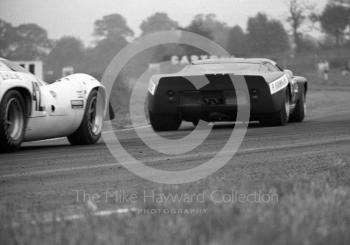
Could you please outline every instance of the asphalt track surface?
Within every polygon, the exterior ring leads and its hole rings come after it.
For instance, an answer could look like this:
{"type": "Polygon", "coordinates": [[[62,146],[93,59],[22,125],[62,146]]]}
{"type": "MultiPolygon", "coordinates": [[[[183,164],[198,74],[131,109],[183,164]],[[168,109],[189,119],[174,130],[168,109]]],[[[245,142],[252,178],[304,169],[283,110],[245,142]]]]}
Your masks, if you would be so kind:
{"type": "MultiPolygon", "coordinates": [[[[64,209],[74,207],[75,201],[73,190],[101,191],[110,188],[125,188],[129,189],[150,188],[157,188],[158,185],[142,179],[127,170],[113,158],[103,141],[93,146],[72,146],[64,139],[55,139],[47,141],[25,143],[19,152],[0,155],[0,205],[10,204],[17,209],[27,210],[34,207],[43,207],[47,210],[60,208],[64,209]]],[[[273,173],[274,169],[280,172],[278,176],[289,176],[295,174],[301,174],[305,171],[321,171],[329,166],[330,162],[338,160],[350,159],[350,106],[344,105],[332,106],[310,111],[309,115],[303,123],[295,123],[282,127],[261,127],[253,125],[249,127],[247,134],[238,152],[225,167],[217,171],[216,176],[225,176],[233,182],[258,179],[260,174],[268,170],[273,173]]],[[[193,151],[183,155],[175,156],[166,156],[155,152],[145,146],[132,129],[108,133],[115,133],[129,152],[146,164],[156,168],[173,170],[184,169],[196,166],[213,157],[222,146],[234,128],[233,124],[217,125],[206,141],[193,151]]],[[[192,125],[184,124],[179,131],[161,133],[164,138],[175,139],[185,136],[192,130],[192,125]]],[[[207,180],[198,181],[205,188],[207,180]]]]}

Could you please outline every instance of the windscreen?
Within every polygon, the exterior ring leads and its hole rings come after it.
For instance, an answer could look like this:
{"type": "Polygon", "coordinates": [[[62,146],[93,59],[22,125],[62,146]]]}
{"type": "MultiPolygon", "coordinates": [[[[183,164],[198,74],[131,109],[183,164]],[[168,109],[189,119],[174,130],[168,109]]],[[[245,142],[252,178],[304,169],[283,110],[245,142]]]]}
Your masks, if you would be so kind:
{"type": "Polygon", "coordinates": [[[1,61],[7,65],[5,66],[7,66],[13,71],[25,73],[29,73],[28,71],[21,66],[16,64],[16,63],[11,62],[7,60],[3,60],[1,61]]]}
{"type": "Polygon", "coordinates": [[[2,62],[4,61],[0,61],[0,71],[10,71],[10,68],[4,63],[2,62]]]}

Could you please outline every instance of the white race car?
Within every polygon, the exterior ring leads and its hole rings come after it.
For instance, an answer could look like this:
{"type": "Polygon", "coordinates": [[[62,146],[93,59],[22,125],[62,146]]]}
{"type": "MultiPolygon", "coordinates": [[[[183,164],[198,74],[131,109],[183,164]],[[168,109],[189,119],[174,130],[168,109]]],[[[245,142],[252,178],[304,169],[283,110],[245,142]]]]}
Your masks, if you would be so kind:
{"type": "Polygon", "coordinates": [[[98,81],[94,78],[86,74],[75,74],[62,78],[51,84],[46,83],[16,64],[5,59],[0,59],[0,152],[9,152],[18,150],[22,142],[40,140],[59,137],[67,137],[70,143],[74,145],[82,145],[93,144],[97,142],[101,135],[103,122],[107,113],[108,105],[105,87],[98,81]]]}

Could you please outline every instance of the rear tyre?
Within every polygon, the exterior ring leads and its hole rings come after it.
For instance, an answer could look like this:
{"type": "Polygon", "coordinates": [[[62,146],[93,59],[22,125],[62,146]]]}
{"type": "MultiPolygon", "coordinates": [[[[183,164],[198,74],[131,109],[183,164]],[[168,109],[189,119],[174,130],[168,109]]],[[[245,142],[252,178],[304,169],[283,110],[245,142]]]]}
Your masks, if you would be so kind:
{"type": "Polygon", "coordinates": [[[289,121],[292,122],[300,122],[304,121],[307,109],[306,98],[306,94],[303,87],[300,88],[300,89],[298,101],[297,100],[296,106],[293,112],[290,117],[289,121]]]}
{"type": "Polygon", "coordinates": [[[285,96],[283,96],[281,107],[281,108],[279,112],[270,114],[264,115],[260,123],[261,123],[265,126],[284,126],[289,121],[290,113],[290,98],[289,91],[287,88],[285,91],[285,96]]]}
{"type": "Polygon", "coordinates": [[[177,115],[171,115],[157,114],[150,112],[149,112],[151,127],[156,131],[174,131],[178,130],[180,126],[182,121],[180,117],[177,115]]]}
{"type": "Polygon", "coordinates": [[[26,121],[25,117],[24,100],[21,94],[18,91],[12,90],[5,94],[0,104],[0,152],[12,152],[18,150],[24,138],[25,132],[25,127],[26,121]]]}
{"type": "Polygon", "coordinates": [[[90,94],[87,100],[86,106],[82,122],[79,128],[71,135],[67,137],[69,142],[73,145],[89,145],[94,144],[100,139],[102,130],[104,109],[103,106],[103,101],[97,101],[98,94],[98,90],[93,90],[90,94]]]}

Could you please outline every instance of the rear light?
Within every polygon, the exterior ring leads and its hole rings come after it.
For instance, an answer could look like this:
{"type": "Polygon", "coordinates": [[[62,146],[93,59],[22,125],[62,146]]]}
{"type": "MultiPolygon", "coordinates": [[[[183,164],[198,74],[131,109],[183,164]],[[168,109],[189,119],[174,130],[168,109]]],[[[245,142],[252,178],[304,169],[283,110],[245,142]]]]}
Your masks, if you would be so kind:
{"type": "Polygon", "coordinates": [[[227,105],[236,105],[237,101],[236,100],[236,95],[235,91],[224,91],[224,97],[226,106],[227,105]]]}
{"type": "Polygon", "coordinates": [[[171,103],[172,102],[175,100],[175,92],[172,90],[168,90],[166,93],[168,97],[168,99],[171,103]]]}
{"type": "Polygon", "coordinates": [[[254,100],[258,100],[259,98],[259,91],[256,89],[251,89],[250,93],[251,95],[251,99],[254,100]]]}
{"type": "Polygon", "coordinates": [[[175,93],[174,91],[170,90],[169,91],[168,89],[167,94],[169,97],[174,97],[175,93]]]}

